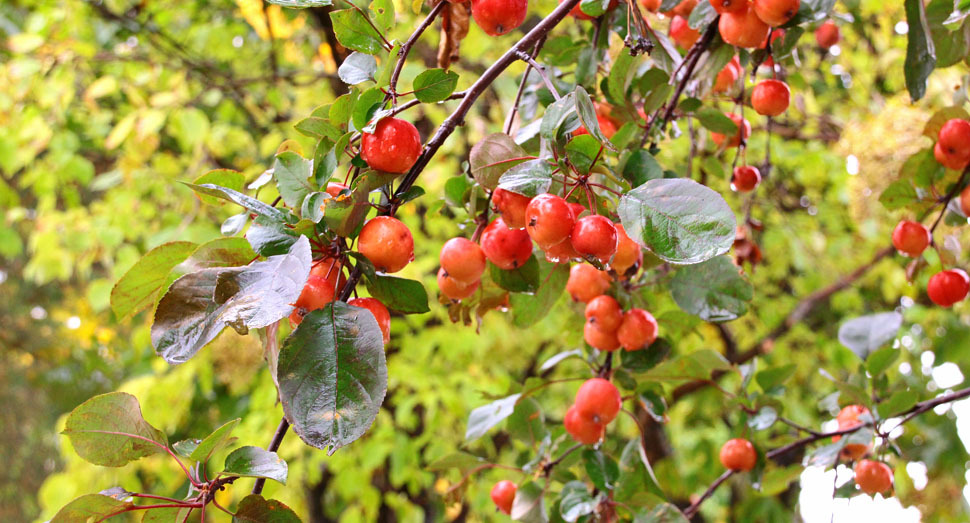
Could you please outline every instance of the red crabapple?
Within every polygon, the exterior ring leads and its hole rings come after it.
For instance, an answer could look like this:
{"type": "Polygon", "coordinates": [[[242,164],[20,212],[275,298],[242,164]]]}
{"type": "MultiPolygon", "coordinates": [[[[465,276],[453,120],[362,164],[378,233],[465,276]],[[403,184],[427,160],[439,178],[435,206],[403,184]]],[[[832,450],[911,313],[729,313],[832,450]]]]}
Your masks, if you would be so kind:
{"type": "Polygon", "coordinates": [[[608,380],[601,378],[591,378],[582,384],[577,391],[575,399],[575,405],[578,412],[581,416],[589,418],[604,425],[608,424],[614,420],[621,409],[622,399],[618,389],[608,380]]]}
{"type": "Polygon", "coordinates": [[[683,0],[669,11],[663,13],[668,16],[680,16],[684,18],[689,17],[691,13],[698,4],[698,0],[683,0]]]}
{"type": "Polygon", "coordinates": [[[662,3],[662,0],[640,0],[641,5],[649,12],[656,13],[659,9],[662,3]]]}
{"type": "MultiPolygon", "coordinates": [[[[839,430],[850,429],[864,424],[859,418],[864,415],[869,415],[870,411],[862,405],[852,404],[842,408],[836,418],[839,430]]],[[[869,451],[869,445],[860,443],[849,443],[845,445],[840,454],[843,459],[850,461],[856,460],[864,456],[869,451]]],[[[841,436],[834,436],[831,441],[838,442],[841,438],[841,436]]]]}
{"type": "Polygon", "coordinates": [[[440,264],[450,277],[466,285],[479,281],[486,268],[486,258],[480,246],[465,238],[457,237],[449,240],[442,247],[439,258],[440,264]]]}
{"type": "Polygon", "coordinates": [[[517,489],[517,485],[509,480],[503,480],[496,483],[491,490],[490,496],[497,508],[506,515],[510,514],[517,489]]]}
{"type": "Polygon", "coordinates": [[[605,352],[617,351],[620,347],[620,343],[615,330],[613,331],[608,331],[598,328],[596,324],[590,320],[584,323],[584,340],[592,347],[605,352]]]}
{"type": "Polygon", "coordinates": [[[790,20],[798,12],[800,5],[800,0],[753,0],[752,9],[761,20],[770,26],[775,27],[781,26],[790,20]]]}
{"type": "Polygon", "coordinates": [[[524,228],[526,223],[525,212],[531,198],[505,189],[497,188],[492,194],[492,203],[501,215],[505,223],[509,228],[520,229],[524,228]]]}
{"type": "Polygon", "coordinates": [[[585,318],[591,323],[601,330],[607,332],[615,332],[620,326],[623,320],[623,312],[619,304],[616,299],[608,295],[600,295],[588,302],[584,312],[585,318]]]}
{"type": "Polygon", "coordinates": [[[542,248],[553,246],[569,238],[570,234],[573,230],[574,220],[570,207],[561,197],[547,193],[537,195],[532,199],[526,209],[526,230],[531,238],[542,248]]]}
{"type": "Polygon", "coordinates": [[[738,192],[748,192],[752,191],[759,185],[761,180],[760,172],[756,167],[744,165],[736,167],[733,174],[731,182],[732,189],[738,192]]]}
{"type": "Polygon", "coordinates": [[[379,171],[401,174],[407,172],[414,165],[421,153],[422,149],[421,138],[415,126],[409,122],[396,118],[388,117],[382,119],[377,123],[374,133],[363,133],[361,143],[361,156],[370,167],[379,171]]]}
{"type": "Polygon", "coordinates": [[[544,248],[544,252],[546,260],[552,263],[562,263],[567,262],[573,259],[580,258],[580,255],[573,247],[571,242],[568,238],[557,244],[544,248]]]}
{"type": "MultiPolygon", "coordinates": [[[[742,71],[739,60],[736,55],[717,75],[713,89],[713,93],[723,93],[729,91],[732,87],[736,85],[743,71],[742,71]]],[[[730,1],[737,1],[735,0],[727,0],[730,1]]]]}
{"type": "Polygon", "coordinates": [[[721,448],[719,457],[722,464],[727,469],[739,472],[752,470],[757,462],[757,453],[750,441],[742,438],[736,438],[728,441],[721,448]]]}
{"type": "Polygon", "coordinates": [[[605,263],[617,250],[617,234],[616,229],[612,221],[602,215],[590,215],[576,220],[570,236],[570,240],[574,249],[582,256],[594,257],[605,263]]]}
{"type": "Polygon", "coordinates": [[[642,247],[638,244],[627,235],[622,224],[616,223],[615,226],[617,234],[617,250],[611,262],[611,266],[622,279],[631,268],[641,265],[643,258],[642,247]]]}
{"type": "Polygon", "coordinates": [[[335,279],[339,282],[335,287],[338,294],[346,284],[347,280],[346,276],[342,273],[342,264],[338,259],[329,257],[324,257],[314,261],[311,267],[310,275],[320,276],[328,279],[333,283],[335,279]]]}
{"type": "Polygon", "coordinates": [[[646,347],[653,343],[656,339],[658,334],[658,323],[651,313],[643,309],[635,308],[626,312],[617,331],[617,337],[624,349],[628,351],[635,351],[646,347]]]}
{"type": "Polygon", "coordinates": [[[358,251],[370,260],[379,271],[390,273],[398,272],[414,259],[414,244],[412,236],[406,225],[398,219],[387,216],[378,216],[366,222],[361,230],[358,239],[358,251]]]}
{"type": "Polygon", "coordinates": [[[486,258],[499,268],[505,270],[512,270],[525,264],[532,254],[532,244],[528,233],[522,229],[509,229],[501,217],[492,221],[484,230],[481,236],[480,243],[486,258]]]}
{"type": "Polygon", "coordinates": [[[331,182],[327,184],[326,192],[333,198],[338,197],[342,191],[350,189],[347,185],[341,183],[335,182],[331,182]]]}
{"type": "Polygon", "coordinates": [[[677,45],[683,49],[688,49],[694,45],[700,37],[700,31],[690,28],[686,18],[678,15],[673,18],[670,24],[670,37],[677,45]]]}
{"type": "Polygon", "coordinates": [[[738,128],[737,134],[727,137],[724,134],[712,132],[711,137],[715,144],[719,146],[723,144],[727,147],[737,147],[750,136],[751,130],[751,126],[749,122],[740,115],[732,113],[726,114],[735,124],[738,128]]]}
{"type": "MultiPolygon", "coordinates": [[[[616,124],[609,118],[598,113],[596,116],[599,127],[606,138],[609,139],[613,137],[617,130],[616,124]]],[[[582,125],[572,133],[574,137],[589,134],[589,131],[582,125]]]]}
{"type": "Polygon", "coordinates": [[[374,315],[382,334],[384,344],[388,343],[390,339],[390,315],[387,307],[376,298],[357,298],[349,300],[348,305],[367,309],[374,315]]]}
{"type": "Polygon", "coordinates": [[[949,169],[958,170],[963,170],[970,162],[958,156],[948,154],[939,141],[937,143],[934,147],[934,154],[935,158],[940,164],[949,169]]]}
{"type": "Polygon", "coordinates": [[[588,445],[595,444],[601,440],[605,431],[605,425],[594,421],[590,418],[581,415],[574,404],[567,410],[563,421],[565,429],[577,442],[588,445]]]}
{"type": "Polygon", "coordinates": [[[335,293],[335,285],[333,280],[320,276],[310,275],[301,293],[297,299],[293,304],[294,308],[289,318],[292,326],[299,325],[303,319],[310,311],[322,309],[328,304],[334,301],[335,293]]]}
{"type": "Polygon", "coordinates": [[[485,33],[492,36],[497,36],[505,34],[519,27],[525,19],[528,11],[528,0],[472,0],[472,17],[485,33]]]}
{"type": "Polygon", "coordinates": [[[790,102],[790,90],[788,86],[785,82],[773,79],[769,79],[759,83],[753,88],[751,98],[752,106],[758,114],[766,116],[778,116],[786,111],[790,102]]]}
{"type": "Polygon", "coordinates": [[[963,162],[970,161],[970,123],[966,120],[954,118],[946,122],[938,133],[938,143],[940,147],[947,156],[954,157],[963,162]]]}
{"type": "Polygon", "coordinates": [[[722,39],[728,44],[745,48],[756,48],[764,42],[768,35],[770,27],[758,17],[754,10],[750,9],[735,13],[725,13],[720,16],[718,27],[722,39]]]}
{"type": "Polygon", "coordinates": [[[960,205],[961,209],[966,216],[970,216],[970,186],[964,188],[961,192],[960,197],[960,205]]]}
{"type": "Polygon", "coordinates": [[[444,296],[452,300],[459,301],[473,295],[478,289],[480,285],[480,279],[468,284],[462,283],[450,277],[444,269],[440,268],[437,274],[437,281],[439,289],[444,296]]]}
{"type": "Polygon", "coordinates": [[[721,14],[728,13],[736,13],[746,11],[749,7],[749,0],[711,0],[711,5],[714,9],[716,11],[721,14]]]}
{"type": "Polygon", "coordinates": [[[871,460],[865,459],[859,461],[856,465],[854,470],[855,474],[855,481],[862,491],[869,495],[873,495],[887,491],[893,486],[893,474],[891,469],[884,463],[871,460]]]}
{"type": "Polygon", "coordinates": [[[918,222],[907,220],[902,220],[896,226],[892,234],[892,243],[897,250],[906,255],[912,257],[918,257],[927,248],[930,243],[932,238],[928,229],[922,224],[918,222]]]}
{"type": "Polygon", "coordinates": [[[576,264],[571,267],[569,276],[566,287],[566,291],[570,294],[573,300],[586,303],[598,296],[603,294],[609,287],[611,283],[611,279],[607,273],[587,264],[576,264]]]}
{"type": "Polygon", "coordinates": [[[833,21],[829,20],[818,27],[815,32],[815,38],[818,45],[824,49],[828,49],[837,44],[840,39],[840,32],[838,26],[833,21]]]}
{"type": "Polygon", "coordinates": [[[964,270],[960,269],[945,270],[933,275],[929,280],[927,287],[927,292],[931,300],[938,305],[945,307],[949,307],[965,299],[970,289],[970,278],[964,270]]]}

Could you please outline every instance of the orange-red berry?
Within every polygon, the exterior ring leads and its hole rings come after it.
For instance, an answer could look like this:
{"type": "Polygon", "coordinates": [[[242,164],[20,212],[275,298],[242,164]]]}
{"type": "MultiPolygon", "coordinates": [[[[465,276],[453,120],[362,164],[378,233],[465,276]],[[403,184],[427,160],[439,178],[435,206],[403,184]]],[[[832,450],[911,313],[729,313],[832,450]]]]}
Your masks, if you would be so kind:
{"type": "Polygon", "coordinates": [[[750,441],[742,438],[736,438],[725,442],[720,451],[720,461],[725,468],[735,471],[749,471],[753,469],[757,462],[757,453],[750,441]]]}
{"type": "Polygon", "coordinates": [[[896,226],[892,234],[892,243],[897,250],[906,255],[912,257],[918,257],[927,248],[931,241],[931,236],[929,230],[921,223],[908,220],[902,220],[896,226]]]}
{"type": "Polygon", "coordinates": [[[519,27],[525,19],[528,11],[528,0],[472,0],[472,17],[485,33],[494,36],[503,35],[519,27]]]}
{"type": "Polygon", "coordinates": [[[594,444],[600,441],[603,437],[605,430],[605,424],[598,423],[592,419],[580,414],[575,405],[573,405],[567,410],[563,421],[565,429],[577,442],[588,445],[594,444]]]}
{"type": "Polygon", "coordinates": [[[927,292],[931,300],[938,305],[945,307],[949,307],[965,299],[970,289],[970,278],[964,270],[960,269],[945,270],[933,275],[929,280],[927,287],[927,292]]]}
{"type": "Polygon", "coordinates": [[[517,485],[509,480],[503,480],[496,483],[493,487],[490,493],[491,498],[498,509],[505,514],[510,514],[517,489],[517,485]]]}
{"type": "Polygon", "coordinates": [[[571,267],[569,276],[566,287],[566,291],[570,294],[573,300],[586,303],[598,296],[604,294],[610,285],[611,279],[607,273],[587,264],[576,264],[571,267]]]}
{"type": "Polygon", "coordinates": [[[398,219],[387,216],[378,216],[368,221],[362,228],[358,238],[358,251],[370,260],[379,271],[390,273],[398,272],[414,259],[414,244],[412,235],[406,225],[398,219]]]}
{"type": "Polygon", "coordinates": [[[859,461],[856,465],[854,470],[855,474],[855,481],[862,491],[870,495],[886,492],[893,487],[893,474],[891,469],[884,463],[871,460],[865,459],[859,461]]]}
{"type": "Polygon", "coordinates": [[[483,252],[488,260],[501,269],[506,270],[512,270],[525,264],[532,254],[532,244],[527,232],[522,229],[508,229],[502,217],[495,219],[486,227],[481,236],[480,242],[483,252]]]}
{"type": "Polygon", "coordinates": [[[752,106],[757,113],[766,116],[778,116],[786,111],[790,103],[790,89],[786,83],[782,81],[773,79],[769,79],[759,83],[753,88],[751,100],[752,106]]]}
{"type": "Polygon", "coordinates": [[[752,191],[760,184],[761,178],[760,172],[756,167],[744,165],[736,167],[734,170],[731,182],[732,189],[738,192],[748,192],[752,191]]]}
{"type": "Polygon", "coordinates": [[[480,279],[486,268],[486,258],[480,246],[465,238],[457,237],[449,240],[443,245],[439,257],[440,264],[450,277],[464,284],[471,284],[480,279]]]}
{"type": "Polygon", "coordinates": [[[422,150],[421,140],[418,131],[414,125],[402,119],[389,117],[379,120],[373,133],[363,133],[361,141],[361,156],[370,167],[377,170],[392,173],[406,173],[414,164],[420,155],[422,150]]]}
{"type": "Polygon", "coordinates": [[[354,306],[366,309],[372,313],[375,318],[382,333],[383,340],[386,345],[390,339],[390,315],[387,307],[377,299],[368,297],[369,298],[357,298],[347,301],[348,305],[354,306]]]}
{"type": "Polygon", "coordinates": [[[531,199],[530,197],[515,193],[498,187],[492,194],[492,203],[495,208],[501,215],[508,228],[521,229],[525,227],[526,221],[526,209],[531,199]]]}
{"type": "Polygon", "coordinates": [[[617,337],[623,348],[628,351],[633,351],[642,349],[649,346],[656,340],[658,333],[658,323],[651,313],[643,309],[635,308],[626,312],[617,331],[617,337]]]}
{"type": "Polygon", "coordinates": [[[580,415],[589,418],[598,423],[605,425],[613,421],[620,411],[622,404],[622,398],[616,386],[606,379],[600,378],[591,378],[582,384],[576,393],[575,404],[577,410],[580,415]]]}

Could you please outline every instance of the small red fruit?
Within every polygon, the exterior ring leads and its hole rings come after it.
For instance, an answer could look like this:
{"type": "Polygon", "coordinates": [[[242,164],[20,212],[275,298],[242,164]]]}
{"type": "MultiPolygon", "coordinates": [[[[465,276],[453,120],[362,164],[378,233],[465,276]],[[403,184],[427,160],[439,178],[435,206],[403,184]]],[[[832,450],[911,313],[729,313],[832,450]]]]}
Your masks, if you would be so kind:
{"type": "Polygon", "coordinates": [[[662,3],[662,0],[640,0],[641,5],[649,12],[656,13],[659,9],[662,3]]]}
{"type": "Polygon", "coordinates": [[[615,227],[617,234],[617,249],[611,264],[612,268],[622,279],[631,268],[638,266],[642,263],[643,255],[642,248],[626,234],[625,230],[622,224],[616,223],[615,227]]]}
{"type": "MultiPolygon", "coordinates": [[[[836,417],[839,430],[850,429],[862,425],[861,416],[870,414],[870,412],[866,407],[856,404],[845,406],[836,417]]],[[[869,451],[869,445],[858,443],[847,443],[840,453],[843,459],[850,461],[856,460],[864,456],[869,451]]],[[[841,438],[841,436],[834,436],[831,441],[838,442],[841,438]]]]}
{"type": "Polygon", "coordinates": [[[300,324],[305,316],[311,311],[321,309],[334,300],[336,288],[333,280],[315,275],[310,275],[302,291],[297,300],[293,304],[295,308],[289,317],[291,325],[295,326],[300,324]]]}
{"type": "Polygon", "coordinates": [[[906,255],[912,257],[918,257],[928,246],[932,239],[929,230],[921,223],[908,220],[902,220],[896,226],[892,234],[892,243],[897,250],[906,255]]]}
{"type": "Polygon", "coordinates": [[[651,313],[643,309],[635,308],[626,312],[617,331],[617,338],[625,350],[630,351],[639,350],[649,346],[656,340],[658,333],[658,323],[651,313]]]}
{"type": "Polygon", "coordinates": [[[439,289],[444,296],[452,300],[459,301],[473,295],[478,290],[480,283],[480,279],[468,284],[462,283],[450,277],[444,269],[440,268],[437,275],[437,281],[439,289]]]}
{"type": "Polygon", "coordinates": [[[739,60],[736,55],[718,74],[713,89],[713,93],[723,93],[728,91],[735,85],[743,72],[739,60]]]}
{"type": "Polygon", "coordinates": [[[960,203],[961,209],[966,216],[970,216],[970,185],[961,191],[960,198],[960,203]]]}
{"type": "Polygon", "coordinates": [[[941,149],[949,156],[957,158],[962,161],[970,161],[970,121],[959,119],[951,119],[944,124],[938,134],[938,143],[941,149]]]}
{"type": "Polygon", "coordinates": [[[450,277],[466,285],[479,281],[486,268],[486,259],[481,247],[477,244],[467,239],[458,237],[448,240],[441,249],[439,259],[441,268],[445,270],[450,277]]]}
{"type": "Polygon", "coordinates": [[[617,388],[608,380],[601,378],[591,378],[582,384],[576,393],[575,406],[579,414],[603,425],[609,424],[617,417],[622,405],[622,398],[617,388]]]}
{"type": "Polygon", "coordinates": [[[945,270],[933,275],[929,280],[927,287],[927,292],[931,300],[938,305],[945,307],[949,307],[965,299],[970,289],[970,278],[964,270],[960,269],[945,270]]]}
{"type": "Polygon", "coordinates": [[[545,247],[544,252],[546,260],[552,263],[565,263],[569,261],[580,257],[579,253],[574,249],[570,240],[567,239],[557,244],[546,248],[545,247]]]}
{"type": "Polygon", "coordinates": [[[718,27],[722,39],[728,44],[745,48],[756,48],[766,40],[770,27],[758,17],[754,10],[750,10],[734,13],[725,13],[720,16],[718,27]]]}
{"type": "Polygon", "coordinates": [[[387,216],[378,216],[368,221],[362,228],[358,238],[358,251],[369,259],[379,271],[390,273],[398,272],[414,259],[414,244],[412,236],[406,225],[398,219],[387,216]]]}
{"type": "Polygon", "coordinates": [[[858,462],[855,467],[855,481],[862,491],[870,495],[874,495],[878,493],[882,493],[893,487],[893,472],[886,464],[881,462],[866,459],[858,462]]]}
{"type": "Polygon", "coordinates": [[[828,49],[837,44],[840,40],[840,32],[838,26],[830,20],[828,20],[818,27],[815,32],[815,38],[818,45],[824,49],[828,49]]]}
{"type": "MultiPolygon", "coordinates": [[[[595,17],[589,15],[583,12],[579,3],[577,3],[575,7],[570,11],[570,15],[580,20],[593,20],[595,17]]],[[[611,0],[607,8],[607,11],[611,10],[618,5],[618,0],[611,0]]],[[[564,0],[560,0],[559,3],[561,4],[564,0]]]]}
{"type": "Polygon", "coordinates": [[[331,197],[335,198],[339,196],[342,191],[349,189],[347,185],[341,183],[335,182],[330,182],[327,186],[326,191],[331,197]]]}
{"type": "Polygon", "coordinates": [[[485,33],[493,36],[497,36],[505,34],[520,26],[526,17],[528,9],[528,0],[472,0],[472,17],[485,33]]]}
{"type": "MultiPolygon", "coordinates": [[[[608,139],[612,138],[617,131],[617,127],[613,120],[603,115],[597,114],[597,121],[600,129],[606,137],[608,139]]],[[[574,137],[582,135],[589,134],[589,131],[582,125],[572,133],[574,137]]]]}
{"type": "Polygon", "coordinates": [[[738,128],[738,133],[728,138],[724,134],[712,132],[711,137],[715,144],[719,146],[725,143],[727,147],[738,147],[742,141],[747,139],[750,135],[751,131],[751,126],[749,122],[741,116],[733,113],[726,114],[735,124],[738,128]]]}
{"type": "Polygon", "coordinates": [[[418,131],[414,125],[407,121],[390,117],[381,119],[377,124],[374,133],[362,133],[361,156],[370,167],[379,171],[399,174],[408,172],[420,156],[422,149],[421,139],[418,131]]]}
{"type": "Polygon", "coordinates": [[[664,14],[671,16],[680,16],[685,18],[689,17],[691,13],[698,4],[698,0],[683,0],[672,9],[664,14]]]}
{"type": "Polygon", "coordinates": [[[597,258],[604,263],[617,251],[617,234],[616,229],[612,221],[602,215],[589,215],[576,221],[571,233],[570,238],[573,247],[580,255],[597,258]]]}
{"type": "Polygon", "coordinates": [[[734,171],[731,183],[732,189],[738,192],[749,192],[753,190],[759,185],[761,180],[760,171],[756,168],[752,166],[737,166],[734,171]]]}
{"type": "Polygon", "coordinates": [[[592,347],[598,350],[608,352],[617,351],[620,347],[620,343],[615,330],[613,331],[608,331],[598,328],[595,323],[588,321],[584,325],[584,340],[592,347]]]}
{"type": "Polygon", "coordinates": [[[779,80],[769,79],[759,83],[753,88],[751,102],[753,107],[757,113],[766,116],[778,116],[786,111],[790,103],[790,90],[788,85],[784,82],[779,80]]]}
{"type": "Polygon", "coordinates": [[[342,271],[342,265],[340,261],[334,258],[328,257],[324,257],[314,261],[311,267],[310,275],[320,276],[329,279],[332,283],[335,278],[340,281],[336,286],[336,292],[339,293],[343,288],[347,281],[346,277],[342,271]]]}
{"type": "Polygon", "coordinates": [[[490,494],[491,498],[498,509],[502,512],[508,515],[511,511],[517,489],[517,485],[509,480],[503,480],[496,483],[491,490],[490,494]]]}
{"type": "Polygon", "coordinates": [[[581,415],[574,404],[567,410],[563,421],[565,429],[577,442],[588,445],[594,444],[598,442],[602,439],[605,432],[605,425],[594,421],[590,418],[581,415]]]}
{"type": "Polygon", "coordinates": [[[670,24],[670,37],[677,45],[683,49],[688,49],[693,46],[700,37],[700,31],[690,28],[687,20],[684,16],[676,15],[672,20],[670,24]]]}
{"type": "Polygon", "coordinates": [[[935,158],[940,164],[949,169],[958,170],[963,170],[970,162],[970,161],[964,159],[957,156],[947,154],[946,150],[942,146],[940,142],[938,142],[934,147],[934,154],[935,158]]]}
{"type": "Polygon", "coordinates": [[[719,457],[722,464],[725,468],[735,471],[749,471],[753,469],[757,462],[757,453],[750,441],[742,438],[737,438],[727,441],[721,448],[719,457]]]}
{"type": "Polygon", "coordinates": [[[599,329],[605,332],[614,332],[619,328],[623,318],[623,312],[618,302],[612,297],[608,295],[600,295],[588,302],[584,312],[585,318],[599,329]]]}
{"type": "Polygon", "coordinates": [[[383,340],[386,345],[390,341],[390,315],[388,309],[378,300],[374,298],[356,298],[348,301],[348,305],[367,309],[373,314],[382,333],[383,340]]]}
{"type": "Polygon", "coordinates": [[[532,244],[527,231],[520,229],[509,229],[502,218],[496,218],[483,231],[480,242],[484,254],[488,260],[503,270],[512,270],[525,264],[532,254],[532,244]]]}
{"type": "Polygon", "coordinates": [[[721,14],[728,13],[737,13],[745,11],[749,8],[749,0],[711,0],[711,5],[714,9],[716,11],[721,14]]]}
{"type": "Polygon", "coordinates": [[[505,189],[497,188],[492,194],[492,203],[501,215],[504,221],[509,228],[520,229],[524,228],[526,223],[525,212],[531,198],[505,189]]]}
{"type": "Polygon", "coordinates": [[[786,23],[798,12],[800,5],[800,0],[754,0],[752,4],[753,10],[761,20],[770,26],[777,27],[786,23]]]}
{"type": "Polygon", "coordinates": [[[587,303],[594,298],[605,293],[610,286],[611,280],[607,273],[587,264],[576,264],[570,268],[570,275],[567,282],[566,290],[571,296],[574,301],[587,303]]]}
{"type": "Polygon", "coordinates": [[[551,247],[569,238],[575,222],[570,207],[561,197],[547,193],[536,195],[526,208],[526,230],[531,238],[542,248],[551,247]]]}

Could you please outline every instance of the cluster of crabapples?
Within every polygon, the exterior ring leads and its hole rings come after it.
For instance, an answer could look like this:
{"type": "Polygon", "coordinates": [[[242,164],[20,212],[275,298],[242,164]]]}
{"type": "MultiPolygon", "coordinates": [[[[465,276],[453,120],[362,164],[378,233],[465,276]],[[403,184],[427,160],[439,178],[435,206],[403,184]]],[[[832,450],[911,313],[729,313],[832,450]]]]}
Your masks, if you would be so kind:
{"type": "MultiPolygon", "coordinates": [[[[970,164],[970,122],[962,119],[951,119],[944,124],[938,134],[934,152],[937,161],[947,169],[962,170],[967,169],[970,164]]],[[[970,291],[970,278],[963,269],[953,268],[936,273],[929,280],[927,286],[927,294],[935,304],[945,307],[949,307],[965,299],[970,291]]],[[[917,259],[933,242],[932,231],[920,222],[909,220],[901,220],[892,232],[892,245],[902,254],[917,259]]],[[[960,206],[964,215],[970,216],[970,185],[960,193],[960,206]]]]}
{"type": "MultiPolygon", "coordinates": [[[[422,150],[420,135],[414,125],[407,121],[395,118],[384,118],[378,122],[373,133],[363,133],[361,139],[361,156],[372,168],[386,173],[405,174],[416,162],[422,150]]],[[[390,216],[377,216],[367,221],[361,229],[357,239],[357,250],[373,264],[376,270],[387,273],[398,272],[414,259],[414,242],[410,231],[404,223],[390,216]]],[[[309,276],[289,318],[292,327],[297,327],[309,312],[323,308],[338,298],[347,284],[342,261],[338,258],[323,254],[314,260],[309,276]]],[[[385,345],[390,340],[390,314],[386,306],[376,298],[367,297],[348,300],[348,305],[364,308],[370,311],[378,322],[385,345]]],[[[345,184],[329,183],[326,192],[336,198],[349,189],[345,184]]]]}

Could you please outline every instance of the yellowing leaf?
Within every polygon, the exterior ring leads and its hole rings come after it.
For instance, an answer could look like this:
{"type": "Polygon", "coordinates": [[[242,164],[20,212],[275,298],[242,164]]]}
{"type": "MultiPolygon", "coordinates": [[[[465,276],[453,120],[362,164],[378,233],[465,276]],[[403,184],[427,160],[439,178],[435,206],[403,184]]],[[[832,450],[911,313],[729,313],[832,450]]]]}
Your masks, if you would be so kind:
{"type": "Polygon", "coordinates": [[[136,120],[139,115],[136,111],[127,115],[118,122],[105,139],[105,148],[109,150],[117,148],[128,136],[134,128],[136,120]]]}

